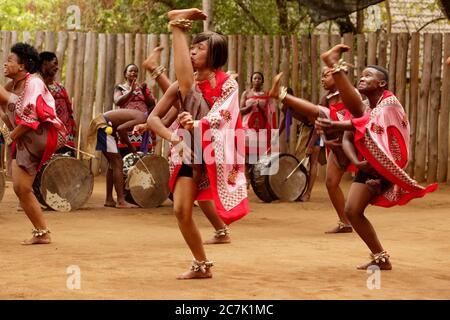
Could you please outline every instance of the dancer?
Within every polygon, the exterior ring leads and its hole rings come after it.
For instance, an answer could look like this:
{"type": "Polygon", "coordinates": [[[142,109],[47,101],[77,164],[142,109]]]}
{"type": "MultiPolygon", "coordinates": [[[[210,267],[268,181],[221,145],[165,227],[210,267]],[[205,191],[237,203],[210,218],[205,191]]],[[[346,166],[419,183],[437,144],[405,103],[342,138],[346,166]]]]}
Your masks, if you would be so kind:
{"type": "MultiPolygon", "coordinates": [[[[283,104],[291,108],[295,114],[299,114],[301,119],[310,123],[315,123],[316,119],[328,119],[332,116],[334,120],[339,117],[348,118],[349,114],[344,112],[345,110],[328,68],[322,71],[322,84],[329,92],[324,98],[322,103],[326,106],[316,105],[306,100],[299,98],[287,93],[287,89],[280,87],[281,73],[275,77],[269,94],[274,98],[278,97],[283,104]]],[[[348,168],[349,161],[346,157],[342,149],[342,133],[339,135],[331,134],[321,135],[324,140],[325,145],[331,147],[328,156],[326,171],[326,184],[329,197],[338,215],[339,219],[337,227],[325,232],[326,233],[348,233],[353,231],[350,222],[344,213],[345,203],[345,198],[343,193],[339,186],[342,177],[344,173],[348,168]]],[[[311,141],[315,142],[317,139],[313,137],[311,141]]]]}
{"type": "MultiPolygon", "coordinates": [[[[200,10],[194,9],[176,10],[170,11],[168,15],[173,36],[174,60],[175,71],[178,81],[170,86],[148,119],[148,124],[158,135],[172,143],[172,148],[170,157],[171,177],[169,185],[173,193],[174,209],[180,230],[194,257],[191,269],[177,278],[182,279],[210,278],[212,264],[206,257],[199,231],[192,217],[192,208],[194,200],[213,200],[218,214],[227,225],[248,213],[248,205],[244,167],[234,160],[229,164],[230,156],[235,159],[236,151],[233,139],[225,139],[230,130],[235,130],[241,128],[238,99],[238,87],[236,82],[220,70],[227,60],[227,45],[225,36],[212,32],[199,33],[193,40],[191,50],[189,50],[185,32],[190,28],[193,20],[204,20],[207,16],[200,10]],[[201,138],[201,163],[189,164],[190,160],[184,156],[181,162],[178,152],[183,144],[179,136],[187,130],[199,130],[201,138]],[[164,126],[161,119],[179,97],[183,112],[178,115],[179,129],[173,131],[164,126]],[[214,149],[214,158],[210,155],[214,149]]],[[[189,135],[183,137],[188,139],[189,135]]]]}
{"type": "MultiPolygon", "coordinates": [[[[213,226],[215,230],[213,237],[204,241],[204,244],[227,244],[231,242],[230,227],[224,223],[217,213],[214,202],[211,200],[209,201],[198,201],[199,206],[209,221],[213,226]]],[[[162,47],[156,47],[143,63],[143,67],[150,72],[151,76],[156,82],[161,90],[165,93],[171,84],[165,73],[165,68],[159,64],[162,47]]],[[[162,120],[165,126],[175,130],[178,124],[172,126],[173,122],[177,118],[180,107],[179,102],[175,101],[176,108],[172,106],[162,120]]],[[[135,129],[140,132],[148,131],[151,129],[145,124],[137,126],[135,129]]]]}
{"type": "Polygon", "coordinates": [[[47,244],[51,242],[50,233],[44,218],[40,205],[33,192],[32,185],[36,175],[46,161],[50,159],[54,152],[66,143],[66,130],[63,124],[56,114],[54,99],[39,76],[32,74],[37,71],[39,63],[39,56],[37,50],[28,44],[22,43],[16,43],[11,49],[4,67],[5,76],[13,80],[4,87],[0,85],[0,103],[3,113],[3,119],[9,131],[9,135],[6,139],[8,144],[12,144],[13,159],[12,164],[12,171],[13,189],[19,200],[21,206],[33,225],[32,238],[21,243],[25,245],[34,244],[47,244]]]}
{"type": "Polygon", "coordinates": [[[87,146],[88,152],[92,154],[96,151],[102,151],[108,161],[109,165],[106,177],[106,199],[104,205],[106,207],[113,207],[123,209],[139,207],[129,203],[125,199],[123,168],[123,160],[118,149],[118,139],[120,138],[128,148],[129,152],[135,153],[136,149],[132,144],[128,138],[128,132],[137,124],[145,123],[147,116],[142,112],[138,110],[126,109],[115,109],[107,112],[98,116],[91,121],[87,139],[87,146]],[[117,204],[114,199],[113,194],[113,185],[117,195],[117,204]]]}
{"type": "Polygon", "coordinates": [[[351,222],[353,227],[371,251],[371,261],[356,268],[364,270],[372,266],[376,266],[383,270],[392,270],[390,256],[380,243],[374,228],[364,214],[366,207],[370,204],[386,207],[405,204],[414,198],[422,197],[427,193],[436,190],[437,184],[421,187],[417,182],[410,178],[404,170],[408,162],[410,129],[408,119],[401,104],[393,94],[386,89],[388,84],[388,73],[384,68],[377,66],[369,66],[363,70],[358,86],[359,92],[368,98],[369,109],[356,92],[344,71],[347,67],[341,56],[350,47],[340,44],[322,54],[321,58],[327,66],[332,69],[332,75],[346,108],[350,111],[353,117],[350,122],[354,129],[344,134],[343,147],[348,158],[357,166],[359,170],[350,188],[345,207],[345,213],[351,222]]]}
{"type": "MultiPolygon", "coordinates": [[[[55,80],[57,72],[59,71],[58,60],[54,52],[44,51],[39,54],[39,59],[40,63],[39,72],[44,81],[44,82],[55,100],[56,113],[59,119],[62,121],[66,128],[68,134],[67,139],[67,145],[73,148],[76,146],[74,142],[76,135],[76,123],[74,119],[71,101],[65,87],[60,83],[55,80]]],[[[63,146],[55,152],[60,154],[64,153],[68,153],[74,156],[74,151],[67,146],[63,146]]]]}

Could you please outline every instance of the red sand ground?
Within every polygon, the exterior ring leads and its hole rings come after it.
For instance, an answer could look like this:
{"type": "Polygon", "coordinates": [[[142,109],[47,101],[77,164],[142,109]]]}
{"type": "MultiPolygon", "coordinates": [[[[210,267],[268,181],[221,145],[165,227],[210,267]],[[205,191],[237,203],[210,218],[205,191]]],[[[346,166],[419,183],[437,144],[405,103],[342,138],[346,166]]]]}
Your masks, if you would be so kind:
{"type": "MultiPolygon", "coordinates": [[[[441,185],[438,191],[422,199],[415,200],[406,206],[387,209],[369,207],[367,214],[374,225],[385,248],[390,252],[393,270],[381,273],[380,289],[368,289],[367,284],[370,274],[355,269],[356,265],[367,261],[369,252],[356,233],[349,234],[325,235],[324,231],[334,226],[337,218],[328,199],[324,184],[317,183],[310,203],[262,203],[250,192],[251,214],[231,226],[232,244],[206,247],[208,258],[215,262],[213,280],[175,281],[176,275],[188,269],[192,257],[180,234],[168,200],[161,208],[123,210],[103,208],[105,179],[100,177],[96,179],[92,197],[83,209],[73,213],[45,212],[54,241],[51,245],[21,246],[20,241],[28,237],[32,226],[23,212],[16,212],[17,201],[9,181],[0,209],[0,268],[0,299],[450,299],[450,185],[441,185]],[[81,289],[67,289],[68,266],[79,266],[81,289]]],[[[213,230],[199,209],[195,207],[195,218],[205,239],[213,235],[213,230]]],[[[343,187],[348,190],[348,180],[343,187]]]]}

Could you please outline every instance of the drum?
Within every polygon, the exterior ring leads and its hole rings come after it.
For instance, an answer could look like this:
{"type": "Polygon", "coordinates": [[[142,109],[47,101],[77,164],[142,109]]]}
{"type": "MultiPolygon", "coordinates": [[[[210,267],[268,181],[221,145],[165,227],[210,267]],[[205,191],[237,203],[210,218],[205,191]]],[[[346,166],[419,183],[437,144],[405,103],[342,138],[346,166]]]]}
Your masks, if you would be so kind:
{"type": "Polygon", "coordinates": [[[0,201],[2,201],[4,195],[5,189],[5,178],[3,170],[1,170],[0,173],[0,201]]]}
{"type": "Polygon", "coordinates": [[[265,202],[270,202],[275,200],[290,201],[295,201],[301,197],[306,190],[308,179],[308,173],[306,169],[293,155],[287,154],[274,154],[261,157],[257,164],[254,165],[251,171],[251,184],[256,195],[265,202]]]}
{"type": "Polygon", "coordinates": [[[145,155],[139,151],[137,154],[130,154],[124,157],[124,165],[123,169],[125,181],[126,200],[136,204],[144,208],[148,208],[157,207],[163,203],[169,196],[169,179],[170,175],[168,162],[165,158],[152,154],[145,155]]]}
{"type": "Polygon", "coordinates": [[[61,211],[66,212],[75,210],[83,206],[91,196],[94,184],[94,177],[90,169],[83,164],[80,160],[66,155],[55,155],[50,160],[45,163],[37,175],[33,184],[33,189],[36,196],[40,203],[56,211],[61,211]]]}

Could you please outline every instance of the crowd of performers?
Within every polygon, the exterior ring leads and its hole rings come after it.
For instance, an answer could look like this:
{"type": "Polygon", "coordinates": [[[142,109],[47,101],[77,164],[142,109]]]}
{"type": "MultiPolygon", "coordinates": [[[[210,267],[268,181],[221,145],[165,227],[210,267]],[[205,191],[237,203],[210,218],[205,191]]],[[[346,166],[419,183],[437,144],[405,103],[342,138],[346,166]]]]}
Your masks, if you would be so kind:
{"type": "MultiPolygon", "coordinates": [[[[322,54],[321,58],[326,66],[322,71],[322,85],[327,92],[319,106],[294,95],[291,89],[280,86],[282,74],[275,76],[269,93],[263,90],[264,76],[259,71],[250,75],[251,88],[243,92],[239,101],[239,88],[234,78],[220,69],[226,64],[228,52],[226,37],[216,32],[204,32],[197,35],[188,43],[188,33],[194,21],[207,19],[205,13],[196,8],[170,11],[168,17],[173,39],[174,65],[177,81],[171,83],[159,64],[161,48],[156,48],[141,66],[150,74],[164,94],[157,102],[147,85],[137,83],[139,67],[131,63],[124,69],[124,82],[115,86],[114,101],[117,108],[99,115],[90,124],[87,143],[88,152],[101,151],[108,161],[105,206],[121,208],[136,207],[125,200],[122,167],[124,154],[139,149],[146,151],[154,144],[156,134],[170,143],[169,160],[170,176],[169,187],[173,197],[173,209],[182,235],[194,258],[190,269],[177,279],[210,278],[213,264],[207,257],[203,244],[230,243],[229,224],[244,217],[249,211],[245,165],[238,159],[225,159],[228,154],[246,154],[248,163],[249,154],[261,152],[250,147],[243,150],[226,136],[229,130],[248,130],[247,140],[259,139],[260,135],[252,136],[263,128],[268,131],[266,153],[271,149],[271,130],[277,128],[276,105],[280,106],[283,116],[280,129],[288,131],[293,118],[315,128],[305,151],[311,158],[309,187],[302,200],[309,201],[317,170],[318,155],[324,145],[327,149],[326,188],[339,220],[338,225],[326,233],[347,233],[355,230],[371,251],[371,261],[357,268],[365,269],[374,264],[384,271],[392,268],[388,253],[381,244],[373,226],[363,213],[369,204],[385,207],[404,204],[438,188],[435,184],[422,188],[404,172],[409,156],[409,123],[403,107],[392,92],[388,91],[388,74],[384,68],[374,65],[365,67],[355,89],[347,75],[347,66],[340,56],[349,48],[340,44],[322,54]],[[213,238],[204,242],[192,215],[195,200],[216,231],[213,238]],[[347,170],[356,174],[346,197],[340,187],[340,181],[347,170]],[[200,152],[193,146],[197,141],[200,146],[200,152]],[[115,188],[117,199],[112,196],[115,188]]],[[[62,84],[55,80],[58,69],[58,60],[54,53],[43,51],[40,55],[30,44],[18,43],[12,47],[4,66],[5,76],[11,80],[0,88],[1,117],[9,132],[2,141],[11,145],[11,163],[13,187],[21,205],[34,227],[31,238],[22,244],[45,244],[51,242],[50,232],[32,188],[33,181],[43,164],[56,152],[73,152],[76,127],[68,93],[62,84]]]]}

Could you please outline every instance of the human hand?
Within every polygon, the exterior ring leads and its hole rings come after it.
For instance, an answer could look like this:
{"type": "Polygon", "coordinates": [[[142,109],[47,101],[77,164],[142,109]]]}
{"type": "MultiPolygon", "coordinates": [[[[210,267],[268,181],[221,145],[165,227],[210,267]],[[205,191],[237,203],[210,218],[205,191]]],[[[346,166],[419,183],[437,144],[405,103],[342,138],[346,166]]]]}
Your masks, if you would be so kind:
{"type": "Polygon", "coordinates": [[[147,124],[143,123],[145,124],[141,124],[135,125],[132,131],[133,134],[142,134],[147,131],[148,131],[147,126],[147,124]]]}
{"type": "Polygon", "coordinates": [[[366,173],[373,175],[377,175],[377,171],[371,166],[367,160],[364,160],[354,164],[360,170],[361,170],[366,173]]]}
{"type": "Polygon", "coordinates": [[[178,115],[178,121],[183,128],[187,130],[191,130],[192,129],[194,125],[194,121],[191,114],[188,112],[183,112],[178,115]]]}

